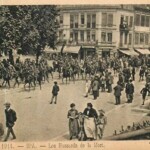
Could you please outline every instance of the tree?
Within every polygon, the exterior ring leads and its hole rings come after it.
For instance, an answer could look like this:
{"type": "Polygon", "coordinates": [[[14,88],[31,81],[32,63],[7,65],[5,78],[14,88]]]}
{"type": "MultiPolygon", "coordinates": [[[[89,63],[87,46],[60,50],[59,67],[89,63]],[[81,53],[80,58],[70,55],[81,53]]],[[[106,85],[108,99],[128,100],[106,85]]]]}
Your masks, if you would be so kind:
{"type": "Polygon", "coordinates": [[[54,5],[49,5],[51,6],[1,6],[0,9],[0,49],[5,52],[7,53],[10,49],[15,49],[13,48],[20,49],[21,54],[22,53],[37,53],[39,54],[41,50],[45,48],[45,46],[48,46],[54,49],[57,42],[57,30],[59,26],[57,19],[59,12],[58,8],[54,5]]]}

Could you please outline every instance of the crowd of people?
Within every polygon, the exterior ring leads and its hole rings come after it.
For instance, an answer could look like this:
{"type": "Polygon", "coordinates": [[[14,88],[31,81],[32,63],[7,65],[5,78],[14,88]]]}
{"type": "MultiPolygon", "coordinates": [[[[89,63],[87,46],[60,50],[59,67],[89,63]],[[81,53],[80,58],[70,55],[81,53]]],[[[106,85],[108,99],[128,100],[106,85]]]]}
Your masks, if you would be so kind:
{"type": "MultiPolygon", "coordinates": [[[[96,55],[92,56],[88,56],[85,60],[79,60],[68,55],[58,55],[53,61],[51,66],[48,62],[43,56],[38,61],[28,58],[23,61],[18,56],[15,62],[8,59],[3,59],[0,63],[0,78],[2,81],[1,88],[10,87],[13,80],[13,88],[22,83],[24,84],[24,88],[26,88],[26,84],[28,84],[29,88],[35,88],[38,83],[42,90],[42,85],[45,81],[50,82],[49,77],[50,74],[53,80],[53,73],[58,74],[59,80],[62,79],[63,84],[66,78],[66,84],[71,81],[75,82],[77,80],[85,80],[85,97],[86,99],[89,95],[93,95],[93,100],[97,100],[101,92],[113,93],[115,98],[115,104],[120,106],[122,92],[125,92],[127,100],[126,103],[132,103],[134,98],[135,88],[132,82],[136,80],[136,81],[140,82],[145,80],[145,86],[141,90],[142,98],[143,100],[142,105],[144,105],[147,94],[150,94],[150,72],[149,65],[147,57],[137,58],[139,57],[112,57],[100,58],[96,55]],[[139,79],[136,79],[137,76],[134,76],[139,73],[139,79]],[[117,79],[117,85],[113,85],[116,84],[115,79],[117,79]]],[[[87,107],[84,111],[79,113],[76,109],[74,102],[70,106],[71,108],[68,112],[69,123],[70,141],[74,136],[80,140],[92,140],[101,139],[103,136],[104,128],[107,123],[107,119],[105,115],[105,111],[101,109],[99,111],[99,115],[93,107],[92,103],[88,103],[87,107]]],[[[52,98],[50,104],[54,103],[55,105],[57,102],[57,96],[60,89],[56,81],[55,80],[52,92],[52,98]]]]}

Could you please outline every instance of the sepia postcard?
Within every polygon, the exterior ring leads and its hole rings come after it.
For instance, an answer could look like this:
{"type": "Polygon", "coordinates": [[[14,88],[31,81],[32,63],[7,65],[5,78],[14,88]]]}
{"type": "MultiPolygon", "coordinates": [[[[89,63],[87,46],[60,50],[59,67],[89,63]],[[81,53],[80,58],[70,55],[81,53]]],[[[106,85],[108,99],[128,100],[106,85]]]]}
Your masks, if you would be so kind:
{"type": "Polygon", "coordinates": [[[84,1],[75,0],[70,1],[64,0],[60,1],[46,0],[41,1],[35,0],[28,0],[24,1],[14,0],[0,0],[0,105],[0,150],[45,150],[72,149],[117,150],[146,150],[150,149],[150,2],[137,0],[128,2],[123,0],[119,1],[90,0],[84,1]]]}

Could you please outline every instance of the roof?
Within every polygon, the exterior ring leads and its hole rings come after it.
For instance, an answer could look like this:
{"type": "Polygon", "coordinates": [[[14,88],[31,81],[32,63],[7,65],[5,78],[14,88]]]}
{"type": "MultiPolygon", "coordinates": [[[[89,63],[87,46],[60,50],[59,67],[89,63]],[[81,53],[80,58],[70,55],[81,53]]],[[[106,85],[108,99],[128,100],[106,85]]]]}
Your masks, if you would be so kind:
{"type": "Polygon", "coordinates": [[[135,50],[141,54],[145,55],[149,55],[150,53],[150,51],[147,49],[137,49],[135,50]]]}

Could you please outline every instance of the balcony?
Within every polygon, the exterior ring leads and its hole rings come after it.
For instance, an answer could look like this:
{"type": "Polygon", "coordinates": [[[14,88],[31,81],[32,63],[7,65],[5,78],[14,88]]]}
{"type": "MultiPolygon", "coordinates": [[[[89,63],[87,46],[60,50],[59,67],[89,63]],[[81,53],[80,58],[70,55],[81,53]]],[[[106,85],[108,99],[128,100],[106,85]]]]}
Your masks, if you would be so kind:
{"type": "Polygon", "coordinates": [[[124,22],[120,24],[120,32],[122,32],[123,34],[123,32],[127,33],[131,30],[131,26],[130,28],[129,25],[125,22],[124,22]]]}

